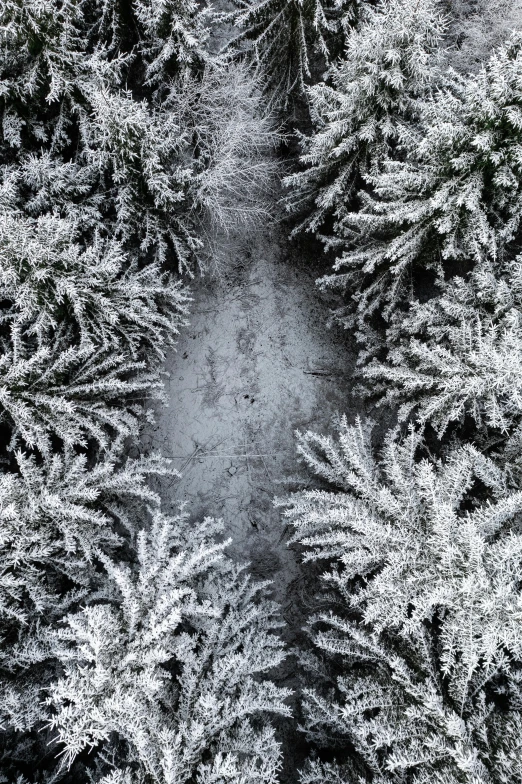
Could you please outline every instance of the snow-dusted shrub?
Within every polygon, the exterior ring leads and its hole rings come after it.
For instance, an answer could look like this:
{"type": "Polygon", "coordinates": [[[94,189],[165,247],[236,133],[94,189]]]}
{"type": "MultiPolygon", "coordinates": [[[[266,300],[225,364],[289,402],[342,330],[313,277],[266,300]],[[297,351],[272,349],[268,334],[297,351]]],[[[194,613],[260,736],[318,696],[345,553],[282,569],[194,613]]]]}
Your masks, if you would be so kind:
{"type": "Polygon", "coordinates": [[[319,230],[328,216],[334,216],[339,232],[343,216],[350,207],[354,194],[361,184],[361,174],[379,170],[382,164],[392,153],[406,125],[418,120],[420,99],[425,98],[436,82],[438,73],[437,52],[445,27],[440,1],[436,0],[421,0],[414,4],[408,0],[386,0],[374,7],[368,6],[363,9],[358,27],[348,34],[344,55],[329,71],[327,84],[319,84],[307,89],[315,132],[310,138],[302,137],[304,152],[300,159],[305,169],[286,178],[285,183],[289,191],[289,204],[296,210],[308,205],[309,213],[303,224],[311,231],[319,230]]]}
{"type": "Polygon", "coordinates": [[[135,781],[168,783],[177,782],[275,782],[280,762],[279,746],[263,716],[270,713],[289,715],[284,700],[289,693],[263,677],[283,659],[282,645],[275,631],[279,628],[275,605],[263,596],[267,585],[252,583],[242,569],[233,565],[223,552],[226,544],[215,541],[222,524],[208,518],[199,524],[189,523],[185,514],[169,519],[157,512],[149,529],[138,534],[137,569],[104,557],[102,562],[114,587],[112,601],[92,604],[68,616],[62,628],[55,631],[51,644],[65,671],[51,688],[48,703],[56,712],[51,721],[65,764],[70,764],[86,748],[100,749],[100,765],[109,772],[112,764],[119,766],[123,777],[125,765],[133,766],[135,781]]]}
{"type": "MultiPolygon", "coordinates": [[[[459,262],[476,263],[487,253],[494,255],[515,238],[518,229],[522,205],[521,175],[522,127],[522,36],[516,33],[493,56],[478,74],[463,79],[453,73],[451,88],[441,90],[435,98],[424,105],[421,129],[415,128],[402,139],[404,159],[387,162],[383,171],[369,177],[372,190],[360,194],[362,206],[359,212],[348,213],[336,225],[338,243],[348,248],[340,254],[334,266],[335,274],[322,278],[324,288],[338,288],[355,294],[359,325],[368,315],[382,310],[387,317],[410,290],[414,270],[443,267],[449,275],[459,272],[459,262]]],[[[348,311],[345,323],[353,323],[348,311]]]]}
{"type": "Polygon", "coordinates": [[[488,58],[495,47],[500,45],[514,30],[522,30],[522,0],[448,0],[447,5],[450,25],[448,37],[450,45],[447,54],[450,63],[456,70],[466,73],[478,69],[488,58]]]}
{"type": "Polygon", "coordinates": [[[270,103],[281,108],[288,109],[289,103],[298,96],[304,97],[306,87],[342,48],[344,33],[356,20],[359,7],[359,0],[233,0],[238,9],[234,21],[240,32],[233,43],[236,47],[241,41],[248,41],[251,55],[269,98],[270,103]]]}
{"type": "Polygon", "coordinates": [[[299,450],[313,471],[339,491],[307,491],[292,496],[285,514],[295,528],[295,540],[304,544],[306,560],[329,559],[333,568],[323,576],[333,594],[333,611],[319,613],[311,622],[318,658],[339,674],[326,689],[309,689],[305,694],[306,731],[311,739],[330,748],[355,749],[354,766],[313,763],[303,777],[306,783],[360,780],[397,783],[517,782],[521,776],[520,755],[522,721],[520,667],[522,652],[522,635],[518,618],[521,598],[519,577],[522,559],[522,538],[516,521],[522,510],[522,492],[509,491],[502,471],[470,445],[456,446],[442,461],[422,458],[420,436],[411,430],[403,441],[388,435],[380,461],[373,459],[369,427],[359,422],[350,427],[343,418],[338,442],[308,432],[299,438],[299,450]]]}

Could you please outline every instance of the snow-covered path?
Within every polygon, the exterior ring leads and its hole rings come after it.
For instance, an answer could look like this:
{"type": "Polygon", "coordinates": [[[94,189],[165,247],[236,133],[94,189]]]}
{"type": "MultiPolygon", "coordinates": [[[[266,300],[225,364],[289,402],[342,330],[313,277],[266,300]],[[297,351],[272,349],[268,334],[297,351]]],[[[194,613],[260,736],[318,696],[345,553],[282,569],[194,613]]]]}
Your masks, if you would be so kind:
{"type": "Polygon", "coordinates": [[[235,552],[251,561],[255,575],[275,580],[276,597],[285,604],[289,583],[296,573],[292,554],[287,548],[279,510],[273,508],[273,497],[283,495],[310,477],[296,459],[294,430],[306,428],[329,432],[333,416],[346,410],[347,381],[350,377],[351,357],[343,331],[325,329],[329,310],[314,286],[316,270],[290,259],[279,229],[249,237],[248,247],[236,248],[221,280],[203,279],[196,285],[189,324],[167,362],[169,406],[158,411],[156,427],[145,446],[160,448],[183,476],[170,484],[168,502],[187,501],[191,514],[223,517],[235,552]]]}

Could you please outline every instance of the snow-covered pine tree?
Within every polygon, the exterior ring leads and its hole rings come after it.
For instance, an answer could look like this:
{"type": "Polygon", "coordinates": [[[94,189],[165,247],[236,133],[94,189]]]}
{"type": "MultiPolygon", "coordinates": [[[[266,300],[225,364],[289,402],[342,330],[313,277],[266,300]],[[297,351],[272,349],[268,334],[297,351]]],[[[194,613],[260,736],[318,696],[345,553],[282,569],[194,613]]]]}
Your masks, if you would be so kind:
{"type": "Polygon", "coordinates": [[[147,475],[171,473],[166,461],[154,456],[138,460],[123,460],[122,444],[115,443],[110,450],[95,460],[68,450],[38,459],[19,450],[14,455],[11,472],[0,472],[0,631],[2,642],[0,649],[0,667],[2,772],[17,761],[26,763],[30,769],[37,764],[38,754],[32,758],[31,752],[37,739],[26,734],[37,728],[43,729],[43,723],[49,718],[42,702],[42,692],[56,675],[56,660],[42,636],[46,630],[84,602],[95,597],[106,581],[99,567],[100,554],[111,555],[128,551],[149,509],[159,509],[159,498],[146,484],[147,475]]]}
{"type": "Polygon", "coordinates": [[[14,161],[0,167],[0,205],[3,212],[14,212],[24,217],[36,218],[52,214],[70,221],[76,228],[75,238],[81,235],[91,237],[103,228],[103,216],[104,194],[94,190],[95,173],[92,167],[71,161],[64,162],[46,150],[36,153],[23,154],[14,161]]]}
{"type": "MultiPolygon", "coordinates": [[[[209,33],[210,8],[193,0],[162,0],[161,4],[153,0],[134,0],[131,7],[139,39],[138,49],[146,66],[145,83],[160,88],[170,79],[181,72],[199,70],[212,59],[206,46],[209,33]]],[[[118,11],[119,3],[113,2],[112,6],[118,11]]]]}
{"type": "Polygon", "coordinates": [[[87,447],[91,441],[107,449],[114,437],[124,438],[138,435],[140,423],[143,417],[143,403],[152,398],[164,400],[163,384],[158,370],[148,368],[146,360],[133,360],[128,354],[100,349],[81,349],[74,346],[70,331],[63,327],[47,340],[44,347],[28,351],[22,342],[14,346],[0,339],[0,423],[11,430],[10,450],[19,445],[47,454],[51,452],[56,440],[70,447],[76,445],[87,447]]]}
{"type": "Polygon", "coordinates": [[[106,774],[109,780],[172,781],[169,765],[185,780],[275,783],[280,753],[263,713],[288,714],[284,691],[265,681],[264,673],[283,658],[274,605],[263,597],[266,585],[255,586],[223,554],[216,523],[165,518],[141,474],[163,468],[150,461],[133,469],[120,466],[122,443],[137,431],[143,400],[161,388],[157,366],[184,319],[186,293],[161,272],[174,256],[180,267],[189,269],[203,244],[200,227],[205,211],[219,217],[230,208],[234,169],[239,164],[241,185],[250,180],[249,218],[265,211],[253,195],[266,173],[258,158],[275,140],[264,117],[251,114],[256,88],[247,71],[204,64],[200,43],[206,35],[197,4],[71,0],[8,0],[0,6],[3,134],[0,143],[1,266],[0,373],[2,434],[11,430],[11,451],[2,461],[11,473],[0,473],[0,588],[2,733],[0,747],[2,775],[17,781],[86,781],[106,774]],[[105,651],[94,668],[80,629],[88,617],[101,619],[97,632],[120,627],[114,640],[120,662],[108,684],[96,680],[106,664],[105,651]],[[62,697],[82,679],[84,702],[66,706],[62,697]],[[69,774],[55,759],[61,748],[76,758],[69,774]],[[90,754],[90,728],[104,736],[99,755],[90,754]],[[120,695],[129,713],[120,728],[115,725],[120,695]],[[87,732],[84,753],[75,753],[82,728],[87,732]],[[63,743],[50,747],[52,721],[63,743]],[[136,718],[146,710],[149,721],[136,731],[136,718]],[[134,533],[137,523],[142,529],[137,560],[134,533]],[[53,679],[56,684],[48,704],[41,703],[53,679]],[[142,664],[134,665],[127,655],[131,646],[142,664]],[[96,705],[106,688],[105,714],[96,705]],[[139,605],[126,601],[133,589],[139,605]]]}
{"type": "Polygon", "coordinates": [[[266,713],[288,714],[285,691],[266,680],[265,674],[285,656],[277,632],[280,625],[274,603],[266,599],[266,584],[255,584],[225,556],[220,523],[209,519],[194,524],[185,513],[169,519],[160,513],[159,498],[145,483],[146,475],[168,472],[167,462],[154,457],[121,463],[121,448],[117,446],[95,465],[70,451],[46,459],[42,465],[21,452],[16,453],[17,474],[0,474],[0,543],[2,570],[0,581],[0,623],[3,641],[0,659],[3,739],[3,773],[15,775],[29,766],[33,775],[49,775],[41,781],[54,780],[52,770],[60,768],[57,731],[69,764],[82,748],[102,743],[101,753],[93,764],[92,756],[75,764],[66,780],[87,780],[89,771],[108,772],[113,764],[140,768],[139,781],[171,782],[175,771],[179,781],[189,781],[197,769],[203,782],[227,774],[231,781],[276,782],[280,753],[272,731],[263,718],[266,713]],[[133,551],[136,534],[139,568],[110,560],[114,553],[133,551]],[[36,745],[54,740],[52,748],[35,754],[36,745]],[[46,692],[52,694],[46,707],[42,699],[46,692]]]}
{"type": "MultiPolygon", "coordinates": [[[[507,43],[496,52],[478,74],[462,78],[453,73],[451,88],[441,90],[434,99],[424,103],[421,131],[414,129],[402,138],[404,160],[389,161],[383,171],[369,177],[372,190],[361,194],[362,210],[345,215],[335,226],[338,243],[352,248],[341,253],[334,266],[335,273],[322,279],[322,287],[341,289],[353,294],[357,304],[357,319],[363,334],[365,320],[377,310],[389,315],[405,297],[415,280],[415,271],[442,267],[448,276],[461,272],[461,264],[477,263],[484,254],[496,255],[516,236],[521,214],[522,87],[522,34],[514,33],[507,43]]],[[[346,314],[339,310],[340,319],[352,324],[349,307],[346,314]]]]}
{"type": "Polygon", "coordinates": [[[421,437],[412,429],[403,441],[389,434],[379,462],[374,459],[370,441],[371,428],[359,421],[352,427],[342,418],[338,443],[310,432],[299,436],[299,450],[312,470],[339,490],[296,493],[287,503],[286,517],[295,527],[295,540],[305,546],[305,560],[331,560],[333,569],[323,577],[333,593],[334,611],[323,611],[310,621],[318,656],[340,675],[322,689],[309,689],[305,694],[306,730],[311,740],[353,760],[325,765],[313,761],[301,780],[307,784],[339,783],[345,780],[453,784],[468,782],[514,782],[520,781],[522,636],[518,616],[521,599],[519,575],[522,557],[522,540],[516,521],[522,509],[522,493],[510,491],[502,471],[470,445],[457,446],[441,462],[421,457],[421,437]]]}
{"type": "Polygon", "coordinates": [[[227,543],[217,542],[223,525],[209,518],[200,523],[189,522],[186,514],[168,519],[156,511],[149,531],[142,530],[138,537],[138,568],[101,558],[114,589],[110,601],[94,602],[67,617],[63,627],[52,632],[50,644],[65,671],[51,688],[48,703],[54,712],[50,726],[57,734],[57,749],[67,767],[87,748],[99,752],[90,768],[109,777],[124,776],[126,767],[134,770],[131,781],[164,784],[189,781],[276,784],[281,752],[265,714],[288,715],[287,690],[275,686],[265,676],[284,656],[277,630],[280,626],[275,605],[264,597],[267,584],[255,584],[223,554],[227,543]],[[114,765],[120,773],[110,773],[114,765]]]}
{"type": "Polygon", "coordinates": [[[0,217],[0,298],[3,302],[2,327],[10,330],[13,345],[26,338],[34,338],[38,347],[44,348],[48,338],[60,323],[66,322],[72,329],[72,341],[84,350],[97,346],[103,349],[126,350],[134,358],[142,357],[145,350],[152,366],[152,355],[156,354],[159,361],[163,359],[165,349],[173,344],[186,317],[188,297],[179,282],[162,273],[157,264],[151,264],[141,269],[127,257],[119,243],[94,235],[92,244],[84,248],[80,245],[77,226],[69,219],[61,219],[55,214],[45,214],[36,219],[29,219],[7,210],[0,217]]]}
{"type": "Polygon", "coordinates": [[[1,17],[4,45],[2,53],[4,141],[17,147],[31,138],[42,141],[50,140],[49,127],[54,129],[55,142],[58,148],[67,140],[60,137],[59,126],[66,134],[74,115],[93,88],[106,84],[121,89],[130,80],[136,88],[140,82],[150,86],[151,80],[167,83],[187,70],[199,69],[208,57],[204,47],[208,31],[197,3],[190,0],[165,0],[159,4],[146,0],[132,0],[122,3],[112,0],[70,0],[66,3],[55,0],[28,0],[22,4],[14,0],[7,0],[2,4],[1,17]]]}
{"type": "Polygon", "coordinates": [[[84,112],[89,112],[89,96],[101,89],[112,89],[115,93],[125,83],[132,58],[129,53],[118,48],[114,55],[97,34],[97,21],[104,4],[75,0],[60,2],[53,0],[30,0],[22,4],[15,0],[6,0],[0,10],[0,20],[3,36],[2,56],[0,62],[2,77],[2,92],[0,100],[0,112],[2,120],[2,160],[8,163],[22,152],[50,152],[54,156],[63,156],[66,163],[79,156],[78,121],[84,112]]]}
{"type": "Polygon", "coordinates": [[[0,324],[2,352],[0,359],[0,420],[12,429],[12,446],[22,441],[27,446],[48,453],[54,436],[67,445],[86,444],[92,438],[106,447],[117,433],[121,438],[136,433],[143,400],[151,395],[161,396],[162,386],[157,368],[166,348],[172,344],[185,317],[187,298],[180,285],[167,279],[154,264],[142,269],[128,260],[117,242],[95,238],[86,250],[76,241],[77,229],[71,221],[47,214],[34,221],[6,210],[0,220],[0,295],[3,306],[0,324]]]}
{"type": "MultiPolygon", "coordinates": [[[[98,190],[104,192],[100,221],[116,230],[123,240],[146,253],[154,242],[160,244],[152,250],[161,261],[165,256],[165,246],[173,236],[175,243],[170,247],[184,266],[198,244],[192,228],[180,216],[180,203],[185,200],[190,166],[179,160],[188,146],[187,138],[168,114],[162,113],[158,101],[136,100],[127,86],[130,78],[135,93],[138,88],[131,72],[137,65],[132,50],[134,42],[118,39],[113,52],[111,42],[103,41],[101,27],[104,17],[121,11],[118,3],[88,3],[81,0],[64,3],[31,0],[23,5],[10,0],[2,9],[0,20],[6,30],[2,61],[4,81],[2,100],[4,159],[8,163],[14,154],[50,152],[61,163],[76,163],[89,166],[88,197],[98,190]],[[172,210],[172,220],[167,219],[166,210],[172,210]]],[[[112,23],[113,32],[127,26],[128,18],[125,24],[112,23]]]]}
{"type": "Polygon", "coordinates": [[[326,218],[333,216],[338,224],[352,205],[353,197],[361,185],[361,176],[380,169],[393,152],[401,136],[404,125],[418,120],[420,100],[432,91],[437,80],[437,51],[446,27],[439,0],[423,0],[413,3],[408,0],[385,0],[375,6],[367,5],[361,11],[358,27],[349,32],[343,57],[328,71],[328,84],[318,84],[307,89],[315,133],[310,137],[301,137],[304,152],[300,160],[305,169],[287,177],[284,182],[289,191],[288,204],[292,210],[302,210],[304,205],[308,206],[309,214],[301,226],[313,232],[321,228],[326,218]]]}
{"type": "Polygon", "coordinates": [[[388,333],[388,343],[392,346],[386,362],[372,362],[362,371],[371,393],[382,396],[382,402],[393,405],[400,402],[399,417],[405,421],[412,413],[421,424],[431,423],[441,437],[451,421],[463,421],[466,415],[472,417],[486,441],[495,436],[499,440],[513,434],[520,424],[522,412],[522,379],[519,368],[522,358],[522,259],[518,256],[514,261],[482,260],[466,278],[455,277],[446,283],[442,293],[424,303],[412,301],[408,314],[401,313],[393,321],[388,333]]]}
{"type": "Polygon", "coordinates": [[[280,108],[288,108],[290,102],[305,95],[306,88],[342,49],[345,31],[356,22],[361,0],[234,0],[238,10],[233,21],[241,32],[226,48],[241,46],[241,42],[250,42],[251,54],[271,104],[280,108]]]}

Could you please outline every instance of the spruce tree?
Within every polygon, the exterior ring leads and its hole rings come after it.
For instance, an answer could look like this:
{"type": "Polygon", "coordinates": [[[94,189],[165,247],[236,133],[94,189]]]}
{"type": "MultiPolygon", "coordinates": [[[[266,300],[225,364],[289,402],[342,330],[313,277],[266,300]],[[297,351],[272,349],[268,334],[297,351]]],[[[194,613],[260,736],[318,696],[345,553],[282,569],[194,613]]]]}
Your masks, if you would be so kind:
{"type": "Polygon", "coordinates": [[[29,768],[35,780],[87,781],[128,765],[142,781],[189,781],[197,771],[203,778],[226,774],[237,783],[250,774],[253,781],[274,782],[279,765],[280,749],[264,716],[269,713],[288,715],[285,690],[277,688],[265,675],[284,658],[275,604],[266,598],[267,584],[256,584],[224,554],[221,523],[208,519],[196,524],[184,513],[170,519],[161,513],[159,497],[146,485],[147,474],[168,473],[168,465],[159,458],[122,461],[121,448],[116,447],[94,465],[71,451],[47,459],[42,466],[20,451],[16,457],[19,473],[1,475],[1,533],[0,621],[3,639],[0,661],[4,759],[3,770],[13,776],[29,768]],[[83,748],[100,745],[99,754],[80,755],[83,748]],[[137,566],[127,556],[136,552],[137,566]]]}
{"type": "Polygon", "coordinates": [[[165,475],[170,469],[158,456],[136,461],[123,459],[121,443],[95,460],[70,449],[38,459],[19,449],[15,454],[11,470],[0,473],[0,622],[2,641],[0,651],[1,727],[2,770],[24,771],[43,776],[54,755],[39,747],[39,736],[45,745],[48,712],[42,704],[43,694],[56,675],[58,663],[45,639],[47,632],[69,612],[96,597],[106,581],[98,565],[99,556],[126,552],[135,537],[140,520],[146,518],[149,509],[159,508],[159,497],[147,486],[146,479],[149,474],[165,475]]]}
{"type": "Polygon", "coordinates": [[[334,234],[340,230],[343,216],[352,206],[353,197],[362,184],[361,177],[380,170],[384,162],[391,157],[406,127],[419,119],[420,110],[419,103],[435,87],[438,71],[437,50],[445,29],[445,23],[438,0],[421,0],[417,4],[405,0],[388,0],[373,7],[369,5],[362,9],[358,27],[350,31],[342,58],[329,69],[327,83],[308,88],[311,114],[315,129],[311,138],[302,137],[304,152],[300,159],[304,170],[287,177],[285,182],[289,192],[288,201],[291,209],[300,210],[306,205],[309,213],[302,224],[310,231],[322,229],[326,219],[333,216],[335,223],[334,234]]]}
{"type": "Polygon", "coordinates": [[[299,437],[299,450],[312,470],[338,491],[311,490],[297,494],[289,501],[286,515],[295,528],[295,540],[305,546],[305,560],[328,560],[333,566],[324,576],[335,605],[310,620],[317,653],[316,674],[325,668],[332,673],[323,688],[309,688],[304,694],[305,730],[312,741],[331,750],[353,748],[352,760],[326,765],[313,761],[301,780],[307,784],[353,780],[388,782],[514,782],[520,778],[520,668],[522,641],[518,622],[522,544],[516,521],[522,507],[522,492],[510,490],[503,472],[471,445],[456,446],[440,461],[421,456],[422,438],[412,429],[403,441],[389,434],[379,461],[374,460],[370,440],[370,427],[359,421],[351,427],[342,419],[338,442],[309,432],[299,437]]]}
{"type": "Polygon", "coordinates": [[[360,0],[233,0],[239,9],[233,19],[240,32],[231,45],[237,49],[244,40],[250,43],[251,55],[260,76],[271,104],[286,109],[297,99],[305,96],[307,86],[320,78],[320,74],[337,55],[342,48],[344,32],[354,24],[358,16],[360,0]]]}
{"type": "Polygon", "coordinates": [[[187,297],[177,282],[169,283],[155,264],[142,270],[127,259],[119,244],[95,236],[93,244],[85,250],[74,240],[78,230],[71,222],[53,215],[44,215],[37,219],[25,219],[13,212],[5,211],[0,223],[0,294],[3,306],[0,340],[3,349],[0,361],[0,419],[12,429],[12,444],[21,443],[48,453],[54,436],[69,446],[80,444],[86,446],[91,438],[106,446],[115,432],[124,437],[135,434],[141,409],[140,402],[150,395],[161,395],[162,386],[157,368],[166,348],[172,344],[185,317],[187,297]]]}
{"type": "MultiPolygon", "coordinates": [[[[154,260],[192,272],[205,247],[200,225],[206,208],[219,215],[219,193],[207,187],[230,161],[231,147],[219,146],[219,132],[228,119],[228,136],[237,140],[238,132],[246,144],[234,147],[236,183],[229,167],[228,189],[243,185],[247,169],[251,195],[258,188],[252,168],[265,179],[272,174],[272,163],[263,174],[262,155],[278,141],[269,120],[258,107],[254,118],[248,114],[256,102],[257,81],[243,68],[240,81],[234,68],[205,52],[209,21],[195,3],[98,2],[47,3],[35,0],[22,4],[9,0],[2,8],[0,20],[5,31],[2,61],[3,90],[0,99],[0,119],[4,133],[0,152],[4,165],[4,184],[19,208],[66,210],[82,220],[80,227],[91,243],[93,228],[102,224],[105,231],[116,237],[144,262],[154,260]],[[40,184],[44,176],[57,201],[28,198],[25,188],[40,184]],[[204,124],[213,134],[197,134],[203,107],[211,91],[216,111],[207,113],[204,124]],[[67,179],[67,198],[51,181],[57,176],[67,179]],[[13,192],[13,179],[18,180],[23,194],[13,192]],[[250,122],[248,134],[242,130],[248,117],[250,122]]],[[[262,214],[264,207],[251,203],[249,208],[262,214]]]]}
{"type": "Polygon", "coordinates": [[[180,282],[163,273],[157,264],[151,264],[141,269],[123,250],[120,243],[94,235],[92,244],[82,248],[77,225],[69,219],[63,219],[54,214],[45,214],[36,219],[25,218],[14,211],[5,210],[0,220],[0,296],[4,304],[2,320],[5,331],[9,330],[13,344],[25,338],[43,348],[57,326],[65,322],[71,330],[71,342],[85,349],[95,347],[125,350],[135,359],[151,352],[162,361],[166,349],[172,345],[185,321],[189,299],[180,282]]]}
{"type": "Polygon", "coordinates": [[[408,312],[394,319],[388,331],[389,350],[386,362],[374,361],[363,370],[371,394],[381,395],[388,405],[400,404],[399,417],[404,420],[412,415],[422,424],[431,424],[441,437],[451,422],[464,422],[466,417],[473,419],[478,429],[477,434],[485,443],[496,436],[500,441],[513,434],[520,424],[522,390],[519,370],[522,341],[521,325],[522,311],[522,269],[520,256],[501,264],[497,259],[485,259],[465,278],[457,276],[446,283],[441,294],[424,303],[413,301],[408,312]]]}
{"type": "MultiPolygon", "coordinates": [[[[345,290],[354,297],[357,322],[364,340],[364,321],[378,310],[387,317],[404,302],[420,273],[427,267],[451,276],[476,263],[486,254],[499,255],[517,235],[520,212],[520,140],[521,124],[520,89],[522,70],[521,35],[515,32],[508,42],[497,51],[479,73],[465,78],[450,74],[448,87],[424,103],[421,128],[414,128],[402,138],[403,159],[387,162],[383,171],[369,177],[371,189],[360,194],[362,208],[357,212],[346,213],[336,226],[336,236],[340,245],[345,247],[335,262],[335,274],[322,278],[323,287],[345,290]]],[[[352,323],[349,306],[345,323],[352,323]]]]}
{"type": "Polygon", "coordinates": [[[243,570],[222,555],[226,543],[215,542],[222,526],[209,518],[198,524],[188,523],[186,514],[170,519],[156,513],[149,531],[139,533],[137,571],[104,557],[104,566],[115,589],[112,601],[101,604],[94,603],[78,613],[69,615],[62,629],[56,629],[51,644],[64,667],[64,675],[51,687],[48,703],[57,711],[51,723],[65,754],[64,761],[69,766],[85,748],[99,748],[99,768],[107,771],[107,749],[116,744],[114,736],[126,742],[119,755],[117,751],[111,764],[134,768],[140,781],[166,782],[217,781],[275,783],[281,756],[271,728],[261,718],[268,713],[289,714],[284,700],[288,693],[262,677],[283,659],[275,605],[262,596],[267,584],[253,584],[243,570]]]}

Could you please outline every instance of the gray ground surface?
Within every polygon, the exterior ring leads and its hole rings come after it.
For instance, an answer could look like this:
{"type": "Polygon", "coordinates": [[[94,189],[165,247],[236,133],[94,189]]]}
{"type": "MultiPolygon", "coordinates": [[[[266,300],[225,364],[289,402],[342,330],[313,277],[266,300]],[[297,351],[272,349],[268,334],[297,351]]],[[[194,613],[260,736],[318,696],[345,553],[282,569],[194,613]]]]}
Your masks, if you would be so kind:
{"type": "MultiPolygon", "coordinates": [[[[144,449],[155,449],[170,457],[182,476],[162,489],[166,506],[185,500],[193,517],[208,515],[224,518],[227,534],[234,540],[230,550],[242,560],[249,560],[254,577],[272,580],[287,625],[285,638],[291,646],[304,621],[302,579],[296,553],[287,546],[289,534],[273,499],[314,481],[297,459],[294,434],[296,428],[327,432],[332,431],[332,418],[346,410],[353,356],[347,335],[340,328],[326,329],[328,305],[314,285],[324,259],[303,258],[286,244],[284,231],[276,226],[268,231],[254,231],[240,243],[227,242],[228,260],[219,278],[208,276],[195,283],[189,327],[183,331],[176,349],[167,359],[169,407],[157,410],[157,425],[145,436],[144,449]]],[[[291,685],[295,668],[291,658],[276,676],[291,685]]],[[[292,768],[291,753],[286,762],[292,768]]],[[[288,772],[282,779],[291,781],[288,772]]]]}
{"type": "Polygon", "coordinates": [[[250,236],[248,246],[236,247],[220,280],[204,278],[195,287],[189,327],[184,329],[176,349],[167,359],[169,407],[158,410],[156,428],[146,436],[144,447],[159,449],[183,475],[170,483],[166,502],[187,501],[193,516],[211,515],[224,518],[227,534],[233,538],[232,552],[252,562],[252,569],[257,576],[274,580],[275,594],[284,607],[288,594],[288,586],[296,574],[296,567],[279,511],[273,507],[273,499],[310,480],[307,470],[296,461],[294,430],[298,428],[330,432],[332,417],[346,410],[351,363],[350,347],[342,330],[324,328],[329,309],[314,285],[316,270],[290,259],[279,229],[250,236]]]}

